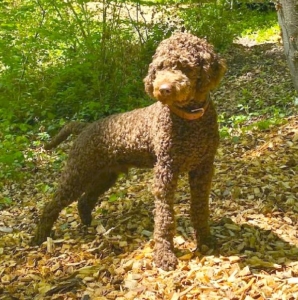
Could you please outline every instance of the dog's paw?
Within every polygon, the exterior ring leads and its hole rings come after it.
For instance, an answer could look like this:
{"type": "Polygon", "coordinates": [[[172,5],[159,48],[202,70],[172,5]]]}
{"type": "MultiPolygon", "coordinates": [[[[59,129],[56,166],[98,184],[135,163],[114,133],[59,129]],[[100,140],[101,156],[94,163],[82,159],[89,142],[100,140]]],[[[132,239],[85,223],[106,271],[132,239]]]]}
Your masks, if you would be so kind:
{"type": "Polygon", "coordinates": [[[90,226],[92,221],[92,217],[91,214],[83,214],[80,212],[79,211],[80,220],[81,218],[81,223],[86,226],[90,226]]]}
{"type": "Polygon", "coordinates": [[[50,232],[48,235],[44,230],[43,232],[42,228],[38,228],[36,231],[35,235],[34,235],[29,244],[31,245],[29,246],[38,246],[42,244],[42,243],[48,239],[46,238],[50,236],[50,232]]]}
{"type": "Polygon", "coordinates": [[[217,240],[214,236],[210,235],[202,237],[200,237],[199,242],[197,248],[200,252],[204,254],[211,250],[211,249],[216,250],[218,246],[217,241],[217,240]]]}
{"type": "Polygon", "coordinates": [[[29,245],[32,246],[38,246],[42,244],[45,240],[40,238],[40,237],[36,235],[30,240],[29,245]]]}
{"type": "Polygon", "coordinates": [[[155,266],[161,268],[166,271],[174,270],[178,264],[178,260],[175,254],[171,251],[162,251],[160,248],[159,251],[155,251],[154,258],[155,266]]]}

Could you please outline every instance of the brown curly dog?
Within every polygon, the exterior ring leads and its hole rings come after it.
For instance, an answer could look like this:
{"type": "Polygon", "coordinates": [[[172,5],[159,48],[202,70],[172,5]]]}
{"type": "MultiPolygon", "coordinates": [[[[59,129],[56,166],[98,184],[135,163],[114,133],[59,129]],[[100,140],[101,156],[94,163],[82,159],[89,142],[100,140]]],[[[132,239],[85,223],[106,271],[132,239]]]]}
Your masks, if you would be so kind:
{"type": "Polygon", "coordinates": [[[52,227],[62,209],[79,198],[78,209],[83,223],[88,225],[91,221],[91,212],[98,201],[98,197],[114,184],[120,172],[126,172],[130,167],[147,168],[154,168],[154,181],[153,192],[155,199],[154,219],[155,223],[154,235],[155,245],[154,260],[156,265],[166,270],[175,268],[178,262],[174,253],[173,238],[175,231],[174,211],[173,207],[175,191],[179,174],[183,172],[188,172],[191,191],[190,204],[192,221],[198,245],[207,243],[210,232],[208,223],[209,217],[209,196],[213,171],[213,163],[219,140],[217,116],[209,94],[219,83],[226,69],[224,62],[207,42],[188,33],[177,33],[160,43],[150,65],[148,74],[144,80],[146,92],[158,102],[148,107],[110,116],[86,126],[79,127],[81,132],[74,143],[54,197],[44,208],[33,240],[34,244],[40,244],[50,235],[52,227]]]}

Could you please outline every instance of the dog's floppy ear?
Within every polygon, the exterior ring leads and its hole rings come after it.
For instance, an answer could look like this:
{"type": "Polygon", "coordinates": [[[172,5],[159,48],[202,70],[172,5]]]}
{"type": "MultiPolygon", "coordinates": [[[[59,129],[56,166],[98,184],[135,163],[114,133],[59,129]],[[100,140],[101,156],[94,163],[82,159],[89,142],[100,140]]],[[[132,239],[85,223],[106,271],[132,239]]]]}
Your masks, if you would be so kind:
{"type": "Polygon", "coordinates": [[[153,97],[153,82],[155,75],[154,77],[152,73],[149,73],[143,80],[143,81],[145,85],[145,90],[147,94],[151,97],[153,97]]]}
{"type": "Polygon", "coordinates": [[[226,63],[226,61],[218,56],[217,55],[217,59],[213,61],[211,68],[212,68],[212,75],[211,82],[213,82],[213,84],[211,90],[217,87],[219,84],[225,73],[227,68],[226,63]]]}
{"type": "Polygon", "coordinates": [[[155,78],[155,74],[156,72],[154,67],[150,64],[148,73],[146,77],[143,80],[145,86],[145,90],[148,95],[153,98],[153,82],[155,78]]]}
{"type": "MultiPolygon", "coordinates": [[[[166,65],[164,64],[168,63],[165,59],[165,57],[163,56],[159,56],[156,52],[153,56],[153,61],[149,64],[148,73],[146,77],[143,80],[145,86],[145,90],[148,95],[152,98],[154,98],[153,93],[153,83],[156,78],[156,73],[161,70],[164,70],[166,67],[166,65]]],[[[157,50],[155,51],[158,51],[158,47],[157,50]]]]}
{"type": "Polygon", "coordinates": [[[209,60],[204,63],[202,68],[200,72],[201,73],[198,77],[197,87],[197,91],[198,93],[207,92],[212,90],[216,88],[219,84],[225,73],[227,68],[226,66],[226,62],[223,58],[222,60],[218,55],[213,55],[212,59],[209,60]]]}

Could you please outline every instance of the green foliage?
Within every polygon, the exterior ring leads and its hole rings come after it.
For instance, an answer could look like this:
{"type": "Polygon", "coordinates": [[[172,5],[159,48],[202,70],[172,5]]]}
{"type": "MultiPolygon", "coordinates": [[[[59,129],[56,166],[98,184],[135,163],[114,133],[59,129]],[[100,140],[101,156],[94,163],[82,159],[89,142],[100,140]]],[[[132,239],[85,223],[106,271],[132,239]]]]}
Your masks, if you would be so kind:
{"type": "Polygon", "coordinates": [[[7,207],[12,205],[13,203],[13,202],[10,198],[6,197],[1,198],[0,196],[0,210],[1,210],[7,207]]]}
{"type": "MultiPolygon", "coordinates": [[[[51,120],[58,118],[80,118],[91,120],[113,113],[127,110],[148,104],[144,94],[142,81],[157,43],[179,25],[157,22],[139,21],[129,17],[125,19],[122,15],[126,8],[123,2],[104,2],[101,9],[90,8],[88,2],[71,0],[64,1],[32,0],[19,1],[11,0],[3,3],[0,12],[2,23],[0,29],[0,72],[0,105],[13,107],[15,117],[21,122],[35,123],[42,119],[51,120]]],[[[243,29],[250,21],[250,29],[255,25],[259,28],[261,17],[255,19],[239,11],[227,10],[225,6],[216,2],[193,5],[177,11],[185,21],[185,27],[200,36],[205,36],[219,48],[224,48],[232,42],[241,25],[243,29]]],[[[155,5],[155,13],[167,14],[167,8],[163,5],[155,5]]],[[[138,9],[139,5],[137,1],[134,5],[138,9]]]]}
{"type": "Polygon", "coordinates": [[[262,28],[257,29],[249,28],[243,31],[242,36],[246,36],[251,39],[253,39],[260,43],[263,42],[269,42],[267,41],[277,42],[279,37],[280,29],[279,25],[275,22],[270,26],[270,24],[268,27],[262,28]]]}
{"type": "Polygon", "coordinates": [[[30,135],[32,134],[30,125],[23,123],[18,123],[14,122],[15,118],[9,111],[5,110],[0,110],[0,177],[0,182],[3,184],[6,179],[12,177],[23,178],[25,174],[22,170],[25,166],[26,159],[32,157],[32,151],[27,151],[26,154],[24,152],[27,148],[29,141],[30,135]]]}
{"type": "Polygon", "coordinates": [[[133,31],[132,25],[119,17],[116,5],[107,2],[101,11],[88,9],[87,4],[83,2],[73,1],[52,2],[44,0],[33,1],[27,0],[22,2],[14,1],[6,2],[0,13],[0,18],[4,21],[0,31],[0,44],[1,68],[0,87],[1,91],[0,102],[3,107],[13,103],[16,116],[23,121],[28,118],[41,118],[51,119],[55,117],[72,117],[79,111],[88,111],[96,103],[96,113],[91,114],[90,118],[98,118],[99,116],[135,107],[135,103],[140,104],[143,93],[142,78],[146,72],[147,62],[143,58],[150,57],[152,53],[147,50],[147,46],[139,43],[133,31]]]}
{"type": "Polygon", "coordinates": [[[266,39],[266,41],[271,34],[277,35],[276,27],[278,29],[276,12],[262,13],[256,10],[242,9],[236,8],[232,9],[226,6],[225,2],[221,3],[216,1],[212,1],[208,3],[202,3],[198,5],[193,5],[190,9],[186,9],[181,12],[181,16],[185,21],[185,27],[199,36],[206,37],[208,41],[215,45],[216,48],[224,50],[230,45],[236,37],[250,35],[254,34],[254,37],[262,41],[266,39]]]}
{"type": "MultiPolygon", "coordinates": [[[[272,36],[278,36],[279,30],[279,26],[277,22],[277,16],[276,12],[269,12],[265,14],[257,11],[246,10],[242,10],[235,19],[238,33],[241,36],[249,36],[253,37],[256,41],[260,42],[265,41],[269,41],[272,36]]],[[[237,9],[232,11],[237,12],[237,9]]]]}
{"type": "MultiPolygon", "coordinates": [[[[249,131],[257,130],[260,131],[266,131],[270,129],[270,127],[277,126],[281,125],[285,123],[285,115],[282,110],[275,107],[274,110],[270,111],[266,110],[267,109],[257,111],[253,113],[250,113],[246,110],[245,114],[234,115],[228,118],[223,114],[219,115],[220,133],[221,138],[232,138],[233,141],[237,141],[241,135],[249,131]]],[[[241,109],[241,105],[237,105],[241,109]]]]}
{"type": "Polygon", "coordinates": [[[182,17],[185,21],[185,27],[199,36],[205,37],[218,48],[223,49],[230,45],[235,37],[236,33],[235,26],[234,22],[230,22],[234,15],[233,11],[224,9],[224,6],[218,4],[216,2],[194,6],[190,9],[185,10],[181,12],[182,17]]]}
{"type": "Polygon", "coordinates": [[[119,191],[119,192],[111,194],[109,197],[108,202],[112,202],[110,203],[118,201],[119,199],[123,199],[125,197],[125,193],[121,191],[119,191]]]}
{"type": "MultiPolygon", "coordinates": [[[[247,12],[227,9],[224,4],[216,1],[201,3],[182,1],[136,1],[129,4],[124,1],[91,2],[75,0],[58,1],[38,0],[7,0],[1,2],[0,13],[0,182],[11,179],[24,179],[36,166],[36,150],[42,146],[43,142],[49,139],[49,135],[71,119],[80,119],[86,121],[92,121],[106,115],[144,106],[151,103],[144,95],[143,80],[157,44],[183,23],[185,28],[200,36],[205,37],[218,48],[225,49],[238,34],[252,34],[257,29],[266,29],[266,25],[274,22],[269,13],[265,18],[256,12],[247,12]],[[145,21],[138,9],[146,4],[148,10],[152,8],[145,21]],[[175,11],[171,5],[171,16],[168,4],[187,3],[175,11]],[[128,5],[132,6],[137,12],[133,19],[128,5]],[[164,17],[157,20],[148,20],[151,15],[164,17]],[[180,16],[184,21],[176,21],[175,14],[180,16]]],[[[59,168],[66,154],[60,153],[61,160],[53,162],[53,168],[59,168]]],[[[240,124],[244,120],[240,119],[230,120],[228,126],[240,124]]],[[[244,98],[250,98],[244,92],[241,104],[245,105],[244,98]]]]}

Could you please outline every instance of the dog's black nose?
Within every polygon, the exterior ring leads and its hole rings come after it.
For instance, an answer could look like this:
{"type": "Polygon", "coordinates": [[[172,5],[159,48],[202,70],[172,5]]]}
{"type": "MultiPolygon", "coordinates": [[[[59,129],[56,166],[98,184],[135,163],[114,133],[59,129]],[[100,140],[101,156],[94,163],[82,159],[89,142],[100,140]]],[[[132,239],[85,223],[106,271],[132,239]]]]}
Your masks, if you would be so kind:
{"type": "Polygon", "coordinates": [[[160,86],[159,90],[162,95],[169,95],[171,92],[171,86],[167,84],[164,84],[160,86]]]}

